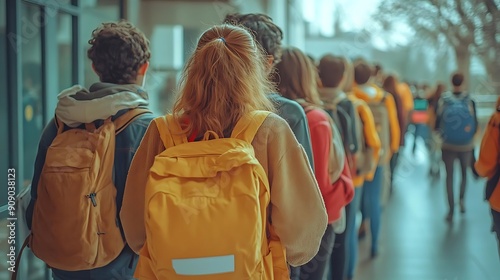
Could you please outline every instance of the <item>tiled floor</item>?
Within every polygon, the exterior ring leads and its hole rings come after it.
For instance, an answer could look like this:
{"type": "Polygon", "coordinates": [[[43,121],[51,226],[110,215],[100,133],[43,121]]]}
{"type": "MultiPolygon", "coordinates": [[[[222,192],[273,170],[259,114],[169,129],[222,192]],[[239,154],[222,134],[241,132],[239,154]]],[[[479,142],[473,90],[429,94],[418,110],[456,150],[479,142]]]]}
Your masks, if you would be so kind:
{"type": "MultiPolygon", "coordinates": [[[[383,212],[379,256],[371,261],[369,255],[370,241],[369,236],[360,242],[360,256],[355,280],[500,280],[500,264],[495,237],[491,231],[491,221],[488,205],[483,200],[484,180],[475,181],[470,172],[466,194],[466,213],[462,215],[457,210],[452,225],[444,221],[448,210],[446,195],[444,173],[441,179],[431,183],[427,175],[428,165],[427,154],[421,145],[414,156],[407,150],[403,153],[396,179],[396,184],[393,194],[383,212]]],[[[459,173],[455,175],[456,199],[458,200],[459,173]]]]}

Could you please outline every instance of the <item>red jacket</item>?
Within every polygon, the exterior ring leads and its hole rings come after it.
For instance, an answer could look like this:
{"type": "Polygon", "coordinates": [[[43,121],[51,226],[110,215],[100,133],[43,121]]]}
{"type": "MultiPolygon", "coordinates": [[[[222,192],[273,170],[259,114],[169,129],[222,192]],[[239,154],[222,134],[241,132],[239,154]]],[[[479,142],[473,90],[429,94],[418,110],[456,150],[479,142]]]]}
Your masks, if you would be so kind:
{"type": "Polygon", "coordinates": [[[324,200],[328,215],[329,224],[339,219],[342,207],[346,206],[352,199],[354,195],[354,188],[349,168],[342,145],[338,145],[332,144],[334,140],[339,140],[341,136],[337,129],[333,127],[330,118],[327,113],[320,109],[306,109],[306,114],[308,121],[309,128],[313,153],[315,176],[324,200]]]}

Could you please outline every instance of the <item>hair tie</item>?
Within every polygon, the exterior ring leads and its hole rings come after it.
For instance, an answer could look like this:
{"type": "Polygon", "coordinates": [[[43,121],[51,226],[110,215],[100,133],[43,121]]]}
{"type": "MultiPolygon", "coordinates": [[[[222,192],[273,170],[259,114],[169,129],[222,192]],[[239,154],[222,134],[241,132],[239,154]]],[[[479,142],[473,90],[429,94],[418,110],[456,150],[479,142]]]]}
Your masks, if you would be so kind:
{"type": "Polygon", "coordinates": [[[226,40],[222,37],[217,38],[219,39],[225,44],[226,44],[226,40]]]}

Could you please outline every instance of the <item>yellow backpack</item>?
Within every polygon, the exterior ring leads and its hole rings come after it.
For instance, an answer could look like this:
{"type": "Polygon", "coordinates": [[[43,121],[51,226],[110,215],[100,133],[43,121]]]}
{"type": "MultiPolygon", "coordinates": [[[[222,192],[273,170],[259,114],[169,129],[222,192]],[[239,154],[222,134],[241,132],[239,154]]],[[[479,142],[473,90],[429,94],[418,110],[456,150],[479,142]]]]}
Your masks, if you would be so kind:
{"type": "MultiPolygon", "coordinates": [[[[38,196],[35,200],[31,233],[26,240],[23,248],[28,244],[34,254],[49,266],[57,269],[69,271],[85,270],[105,266],[115,259],[123,249],[125,244],[118,225],[116,203],[116,188],[113,182],[113,172],[115,149],[115,135],[121,132],[134,120],[141,115],[150,111],[144,109],[132,109],[113,121],[109,117],[97,130],[93,123],[86,124],[84,129],[77,128],[64,131],[64,124],[56,117],[57,134],[47,151],[38,186],[38,196]]],[[[16,277],[14,273],[12,280],[16,277]]]]}
{"type": "Polygon", "coordinates": [[[270,112],[256,111],[241,119],[236,125],[230,138],[218,138],[214,132],[208,131],[205,135],[203,141],[188,142],[179,125],[172,115],[161,117],[154,120],[166,150],[157,156],[151,169],[145,192],[145,214],[146,242],[141,251],[135,277],[139,279],[201,279],[205,280],[246,279],[289,279],[283,247],[268,221],[268,208],[270,201],[269,182],[264,169],[256,158],[251,143],[257,131],[270,112]]]}

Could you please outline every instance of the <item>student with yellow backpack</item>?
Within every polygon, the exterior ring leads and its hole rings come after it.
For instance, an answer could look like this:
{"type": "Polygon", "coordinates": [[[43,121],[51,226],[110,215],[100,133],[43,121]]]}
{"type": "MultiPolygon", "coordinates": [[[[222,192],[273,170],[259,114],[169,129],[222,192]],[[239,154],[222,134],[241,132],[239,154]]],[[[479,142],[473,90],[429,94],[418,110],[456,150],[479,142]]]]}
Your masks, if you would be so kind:
{"type": "MultiPolygon", "coordinates": [[[[364,184],[366,180],[373,180],[375,172],[379,159],[381,144],[376,128],[374,118],[369,106],[364,100],[358,98],[354,93],[355,78],[354,65],[349,59],[345,58],[345,68],[343,73],[344,81],[342,87],[343,91],[347,93],[348,98],[352,101],[358,116],[356,119],[356,126],[359,144],[360,148],[354,156],[356,168],[356,172],[353,176],[353,181],[355,188],[355,194],[347,216],[347,225],[346,229],[348,236],[346,237],[347,249],[347,255],[345,269],[345,274],[348,279],[352,279],[356,268],[358,249],[358,231],[355,227],[356,221],[356,216],[360,209],[364,190],[364,184]]],[[[342,279],[332,270],[332,278],[328,278],[329,280],[342,279]]]]}
{"type": "Polygon", "coordinates": [[[149,42],[143,33],[131,24],[124,22],[104,23],[93,31],[88,55],[100,80],[87,89],[77,85],[63,91],[59,95],[54,119],[50,121],[45,128],[39,144],[31,190],[31,200],[26,213],[27,224],[31,231],[27,241],[32,252],[52,269],[53,279],[58,280],[90,279],[103,280],[132,278],[138,258],[125,241],[118,213],[121,208],[126,179],[133,156],[153,116],[148,110],[148,96],[142,87],[149,64],[150,55],[149,42]]]}
{"type": "Polygon", "coordinates": [[[400,130],[395,102],[392,96],[371,82],[371,77],[372,69],[366,62],[360,62],[355,65],[355,85],[352,91],[356,97],[366,102],[370,108],[373,115],[381,145],[381,149],[380,158],[373,178],[365,181],[364,185],[363,202],[367,217],[370,221],[370,230],[372,238],[371,256],[376,257],[378,253],[378,240],[380,228],[381,208],[381,194],[384,183],[384,168],[387,168],[392,154],[398,151],[400,138],[400,130]]]}
{"type": "Polygon", "coordinates": [[[158,118],[150,125],[133,161],[128,179],[121,216],[127,240],[140,255],[135,277],[139,279],[268,279],[289,279],[287,262],[295,266],[305,264],[316,254],[327,223],[325,206],[305,152],[296,139],[286,121],[269,111],[275,110],[266,95],[273,88],[267,77],[262,51],[249,32],[239,26],[221,25],[210,28],[202,34],[194,53],[187,63],[180,86],[178,99],[172,114],[158,118]]]}

